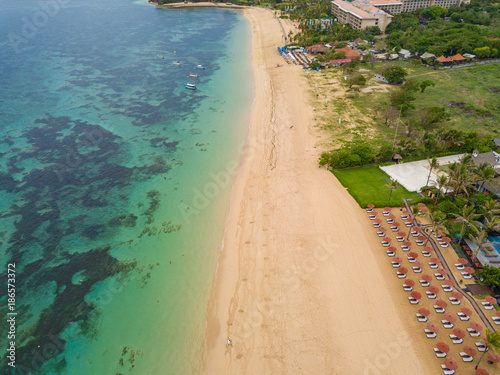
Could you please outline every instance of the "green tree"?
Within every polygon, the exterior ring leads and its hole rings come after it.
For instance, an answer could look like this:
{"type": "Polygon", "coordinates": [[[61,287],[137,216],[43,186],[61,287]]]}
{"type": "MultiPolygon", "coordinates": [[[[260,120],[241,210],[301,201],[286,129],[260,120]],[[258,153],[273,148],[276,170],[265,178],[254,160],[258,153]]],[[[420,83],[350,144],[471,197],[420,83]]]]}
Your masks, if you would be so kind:
{"type": "Polygon", "coordinates": [[[460,234],[460,241],[462,243],[466,228],[470,226],[476,227],[480,227],[480,223],[476,220],[481,216],[475,212],[473,206],[469,206],[465,205],[462,209],[460,214],[452,214],[455,218],[455,222],[461,223],[460,234]]]}
{"type": "Polygon", "coordinates": [[[482,250],[485,250],[488,254],[491,253],[491,249],[488,246],[492,244],[492,242],[488,240],[488,236],[487,232],[484,228],[480,229],[475,228],[477,227],[472,226],[476,232],[478,234],[476,235],[470,235],[470,238],[476,243],[477,247],[473,252],[473,258],[476,258],[478,253],[482,250]]]}
{"type": "Polygon", "coordinates": [[[406,73],[405,69],[402,68],[397,66],[391,66],[386,69],[384,73],[384,77],[388,80],[389,83],[398,83],[404,80],[406,73]]]}
{"type": "Polygon", "coordinates": [[[500,351],[500,332],[496,331],[493,331],[493,332],[488,329],[486,329],[485,335],[483,339],[482,340],[486,348],[475,367],[476,370],[484,356],[488,351],[492,351],[492,352],[496,351],[500,351]]]}
{"type": "Polygon", "coordinates": [[[402,114],[406,113],[410,109],[415,108],[415,106],[412,102],[416,99],[416,96],[410,91],[400,89],[391,93],[390,96],[391,105],[396,108],[400,109],[402,114]]]}
{"type": "Polygon", "coordinates": [[[493,266],[485,264],[482,270],[478,271],[478,276],[481,284],[500,287],[500,268],[493,266]]]}
{"type": "Polygon", "coordinates": [[[349,87],[349,89],[351,89],[353,85],[364,86],[366,83],[366,79],[361,73],[353,75],[352,76],[348,78],[347,83],[349,87]]]}
{"type": "Polygon", "coordinates": [[[421,82],[419,86],[421,91],[419,91],[423,94],[426,88],[431,86],[434,87],[435,85],[435,83],[431,80],[425,80],[421,82]]]}
{"type": "Polygon", "coordinates": [[[490,57],[491,52],[489,47],[485,46],[485,47],[476,48],[473,50],[473,54],[476,55],[477,58],[481,59],[490,57]]]}
{"type": "Polygon", "coordinates": [[[429,186],[429,182],[431,175],[431,174],[434,169],[438,169],[439,165],[439,163],[436,157],[431,158],[433,159],[427,159],[429,164],[429,172],[426,184],[426,186],[429,186]]]}
{"type": "Polygon", "coordinates": [[[389,183],[384,185],[390,189],[389,202],[391,199],[393,191],[399,188],[400,186],[400,185],[397,180],[391,178],[389,183]]]}
{"type": "Polygon", "coordinates": [[[496,179],[496,172],[494,168],[489,164],[485,162],[479,165],[475,168],[472,171],[474,175],[477,182],[481,182],[480,186],[479,186],[478,190],[481,191],[484,186],[485,183],[489,183],[491,184],[495,183],[496,179]]]}

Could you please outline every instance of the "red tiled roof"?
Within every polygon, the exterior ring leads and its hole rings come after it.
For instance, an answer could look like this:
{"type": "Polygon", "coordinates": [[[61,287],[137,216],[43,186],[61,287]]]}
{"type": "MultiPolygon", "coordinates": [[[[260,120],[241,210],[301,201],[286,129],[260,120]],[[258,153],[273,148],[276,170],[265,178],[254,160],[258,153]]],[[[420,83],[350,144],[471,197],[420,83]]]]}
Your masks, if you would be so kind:
{"type": "Polygon", "coordinates": [[[306,48],[308,51],[312,49],[313,48],[323,48],[326,46],[319,44],[315,45],[314,45],[306,47],[306,48]]]}
{"type": "Polygon", "coordinates": [[[350,48],[348,47],[343,47],[345,48],[336,49],[336,52],[344,52],[346,56],[346,58],[359,58],[361,55],[356,52],[350,48]]]}
{"type": "Polygon", "coordinates": [[[328,61],[332,64],[339,63],[348,63],[352,61],[351,59],[336,59],[328,61]]]}
{"type": "Polygon", "coordinates": [[[462,55],[458,54],[455,55],[450,58],[454,61],[459,61],[466,60],[462,55]]]}
{"type": "Polygon", "coordinates": [[[453,61],[452,58],[448,58],[443,56],[441,56],[435,60],[440,63],[447,62],[451,62],[453,61]]]}

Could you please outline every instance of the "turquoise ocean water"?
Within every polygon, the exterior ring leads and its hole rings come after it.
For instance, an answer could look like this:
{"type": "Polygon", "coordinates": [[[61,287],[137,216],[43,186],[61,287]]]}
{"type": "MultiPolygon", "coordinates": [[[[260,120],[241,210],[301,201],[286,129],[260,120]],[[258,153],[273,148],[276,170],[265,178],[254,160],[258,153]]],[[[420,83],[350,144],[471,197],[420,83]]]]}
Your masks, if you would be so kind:
{"type": "Polygon", "coordinates": [[[7,289],[0,290],[1,336],[1,373],[30,374],[199,374],[206,310],[223,234],[223,224],[233,177],[247,132],[247,124],[252,98],[249,24],[240,11],[220,9],[169,10],[156,8],[142,1],[120,0],[1,0],[0,21],[0,262],[5,276],[9,262],[16,265],[16,369],[11,371],[7,357],[7,289]],[[197,91],[185,90],[185,83],[197,83],[197,91]],[[188,78],[189,73],[198,73],[200,78],[188,78]],[[193,69],[200,63],[206,70],[193,69]]]}

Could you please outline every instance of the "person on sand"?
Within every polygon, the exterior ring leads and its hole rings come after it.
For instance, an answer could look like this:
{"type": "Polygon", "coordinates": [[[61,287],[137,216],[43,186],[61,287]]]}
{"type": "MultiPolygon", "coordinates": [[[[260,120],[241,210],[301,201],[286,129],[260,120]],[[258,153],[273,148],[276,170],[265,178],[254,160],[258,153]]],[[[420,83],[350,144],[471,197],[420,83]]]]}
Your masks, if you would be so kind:
{"type": "Polygon", "coordinates": [[[232,346],[232,343],[230,339],[227,340],[227,345],[230,346],[232,346]]]}

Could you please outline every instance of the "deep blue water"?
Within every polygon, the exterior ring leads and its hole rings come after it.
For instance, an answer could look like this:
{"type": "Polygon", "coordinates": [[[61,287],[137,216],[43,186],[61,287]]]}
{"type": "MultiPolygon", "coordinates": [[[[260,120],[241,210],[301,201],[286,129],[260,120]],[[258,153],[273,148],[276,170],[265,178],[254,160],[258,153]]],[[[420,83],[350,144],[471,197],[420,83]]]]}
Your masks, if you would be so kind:
{"type": "MultiPolygon", "coordinates": [[[[80,0],[66,1],[2,0],[0,6],[0,262],[6,275],[7,264],[16,264],[16,373],[71,374],[191,374],[199,371],[205,311],[215,265],[230,184],[216,180],[217,194],[209,197],[206,204],[197,205],[199,192],[224,171],[229,163],[238,161],[251,99],[248,23],[239,12],[221,9],[170,10],[128,0],[80,0]],[[188,82],[196,83],[198,89],[192,92],[183,87],[188,82]],[[200,78],[188,79],[189,72],[200,73],[200,78]],[[203,64],[207,70],[194,71],[196,64],[203,64]],[[171,65],[175,61],[182,61],[182,66],[171,65]]],[[[7,316],[7,289],[0,290],[0,314],[7,316]]],[[[2,373],[12,372],[4,355],[0,363],[2,373]]],[[[8,348],[8,338],[1,334],[0,348],[8,348]]]]}

